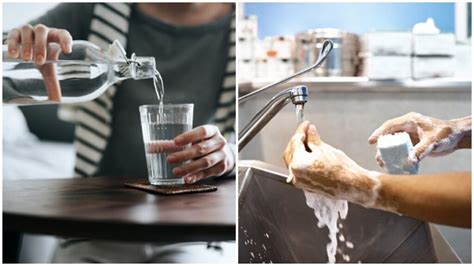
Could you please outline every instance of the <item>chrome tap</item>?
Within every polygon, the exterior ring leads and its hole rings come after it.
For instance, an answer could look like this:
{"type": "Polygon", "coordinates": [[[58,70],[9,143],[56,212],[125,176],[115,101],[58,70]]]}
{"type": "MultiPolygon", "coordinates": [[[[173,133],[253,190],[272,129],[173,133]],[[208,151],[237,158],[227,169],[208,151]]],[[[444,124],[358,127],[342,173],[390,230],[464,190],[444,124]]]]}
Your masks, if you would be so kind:
{"type": "Polygon", "coordinates": [[[303,105],[307,102],[308,96],[308,91],[306,86],[296,86],[284,90],[275,95],[252,119],[239,133],[239,141],[238,143],[239,151],[272,119],[279,111],[291,101],[295,105],[299,104],[303,105]]]}
{"type": "MultiPolygon", "coordinates": [[[[304,106],[308,99],[308,90],[306,86],[298,85],[284,90],[275,95],[251,120],[239,133],[238,150],[241,151],[245,146],[283,107],[291,101],[295,106],[302,105],[304,106]]],[[[275,82],[243,96],[239,98],[239,104],[261,92],[289,81],[294,78],[319,67],[326,58],[333,47],[332,41],[326,40],[323,45],[315,64],[292,75],[279,81],[275,82]]]]}

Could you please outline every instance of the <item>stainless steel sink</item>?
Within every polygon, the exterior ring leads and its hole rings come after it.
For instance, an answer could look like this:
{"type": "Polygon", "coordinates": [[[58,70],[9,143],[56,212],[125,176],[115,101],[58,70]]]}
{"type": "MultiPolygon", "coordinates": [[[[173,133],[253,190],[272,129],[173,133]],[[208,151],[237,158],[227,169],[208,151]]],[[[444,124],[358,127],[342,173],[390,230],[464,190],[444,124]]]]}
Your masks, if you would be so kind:
{"type": "MultiPolygon", "coordinates": [[[[267,262],[280,263],[327,263],[326,246],[329,241],[327,228],[318,228],[316,219],[312,210],[306,204],[302,191],[284,182],[287,175],[285,170],[257,161],[239,161],[239,262],[244,263],[252,262],[257,263],[267,262]]],[[[353,204],[349,204],[349,211],[347,219],[340,222],[344,225],[341,231],[346,239],[354,244],[354,248],[350,249],[341,243],[337,245],[342,249],[336,256],[337,262],[345,262],[341,254],[347,254],[350,258],[350,262],[377,263],[385,262],[389,263],[418,262],[461,262],[454,252],[434,226],[415,219],[382,211],[369,209],[353,204]]]]}

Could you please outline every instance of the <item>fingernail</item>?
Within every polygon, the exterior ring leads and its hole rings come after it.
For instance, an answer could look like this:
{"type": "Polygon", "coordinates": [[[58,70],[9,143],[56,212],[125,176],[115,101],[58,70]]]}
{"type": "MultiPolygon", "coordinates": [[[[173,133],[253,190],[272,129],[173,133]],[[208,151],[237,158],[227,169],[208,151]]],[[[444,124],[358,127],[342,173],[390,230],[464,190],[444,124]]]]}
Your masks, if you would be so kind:
{"type": "Polygon", "coordinates": [[[176,157],[172,155],[168,155],[170,156],[167,156],[167,161],[169,162],[173,162],[176,158],[176,157]]]}
{"type": "Polygon", "coordinates": [[[72,45],[70,44],[67,44],[63,45],[63,48],[64,52],[68,54],[69,53],[71,53],[72,49],[72,45]]]}
{"type": "Polygon", "coordinates": [[[175,167],[172,171],[174,175],[179,176],[182,171],[178,166],[176,169],[175,167]]]}
{"type": "Polygon", "coordinates": [[[17,52],[18,51],[14,48],[11,48],[10,50],[10,54],[13,56],[15,56],[17,52]]]}
{"type": "Polygon", "coordinates": [[[179,146],[184,141],[183,138],[179,137],[176,137],[174,140],[175,144],[179,146]]]}
{"type": "Polygon", "coordinates": [[[38,55],[36,58],[36,63],[39,64],[43,64],[43,59],[45,58],[41,55],[38,55]]]}
{"type": "Polygon", "coordinates": [[[196,177],[193,175],[185,177],[185,182],[188,183],[194,183],[196,181],[196,177]]]}

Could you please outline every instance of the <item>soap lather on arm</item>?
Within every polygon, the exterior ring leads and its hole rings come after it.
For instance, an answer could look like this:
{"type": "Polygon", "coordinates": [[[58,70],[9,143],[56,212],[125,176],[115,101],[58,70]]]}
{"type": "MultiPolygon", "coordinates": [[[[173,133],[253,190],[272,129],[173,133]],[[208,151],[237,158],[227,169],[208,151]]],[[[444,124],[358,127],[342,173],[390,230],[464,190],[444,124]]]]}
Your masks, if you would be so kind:
{"type": "MultiPolygon", "coordinates": [[[[454,226],[465,227],[471,227],[471,172],[412,175],[388,174],[364,169],[343,152],[325,143],[318,134],[315,126],[306,121],[301,124],[290,141],[284,153],[284,160],[290,171],[289,181],[296,187],[308,191],[325,195],[333,198],[346,200],[370,208],[379,209],[409,216],[426,221],[454,226]]],[[[414,162],[418,163],[420,159],[427,155],[438,155],[447,154],[457,149],[470,147],[470,117],[448,121],[444,121],[410,113],[404,117],[388,121],[369,138],[369,142],[375,144],[379,136],[404,131],[408,133],[415,146],[409,153],[416,156],[414,162]],[[409,120],[403,125],[403,120],[409,120]],[[417,126],[423,127],[417,130],[417,126]]]]}
{"type": "MultiPolygon", "coordinates": [[[[458,119],[444,120],[429,117],[415,112],[411,112],[402,116],[388,120],[384,123],[372,133],[368,140],[369,144],[375,144],[382,136],[401,132],[405,132],[409,135],[414,146],[408,156],[414,165],[427,156],[441,156],[449,154],[458,149],[462,149],[471,148],[471,116],[458,119]]],[[[377,153],[376,158],[380,166],[384,166],[384,162],[379,153],[377,153]]]]}

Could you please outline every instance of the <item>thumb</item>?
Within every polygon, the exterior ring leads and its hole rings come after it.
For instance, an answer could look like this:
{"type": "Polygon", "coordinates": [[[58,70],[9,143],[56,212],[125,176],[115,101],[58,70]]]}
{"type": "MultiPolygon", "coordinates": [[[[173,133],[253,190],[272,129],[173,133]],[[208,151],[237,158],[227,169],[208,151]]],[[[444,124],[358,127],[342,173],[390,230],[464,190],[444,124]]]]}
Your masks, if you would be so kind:
{"type": "Polygon", "coordinates": [[[321,143],[321,141],[319,133],[317,132],[317,128],[312,124],[310,125],[309,125],[306,132],[307,134],[306,140],[308,147],[312,150],[317,149],[321,143]]]}
{"type": "Polygon", "coordinates": [[[306,121],[299,125],[296,131],[291,138],[284,152],[284,154],[283,158],[287,167],[292,162],[294,153],[303,151],[305,150],[304,145],[305,137],[305,133],[310,122],[306,121]]]}
{"type": "Polygon", "coordinates": [[[309,121],[305,121],[299,125],[292,137],[291,142],[295,143],[300,143],[302,144],[304,142],[307,129],[309,125],[309,121]]]}
{"type": "Polygon", "coordinates": [[[305,121],[303,122],[298,126],[296,131],[295,134],[295,135],[300,134],[304,135],[307,130],[308,127],[310,123],[309,121],[305,121]]]}
{"type": "Polygon", "coordinates": [[[410,153],[410,157],[414,160],[420,161],[429,154],[431,153],[435,145],[436,141],[434,137],[426,137],[421,139],[419,143],[416,144],[413,148],[412,152],[410,153]]]}

